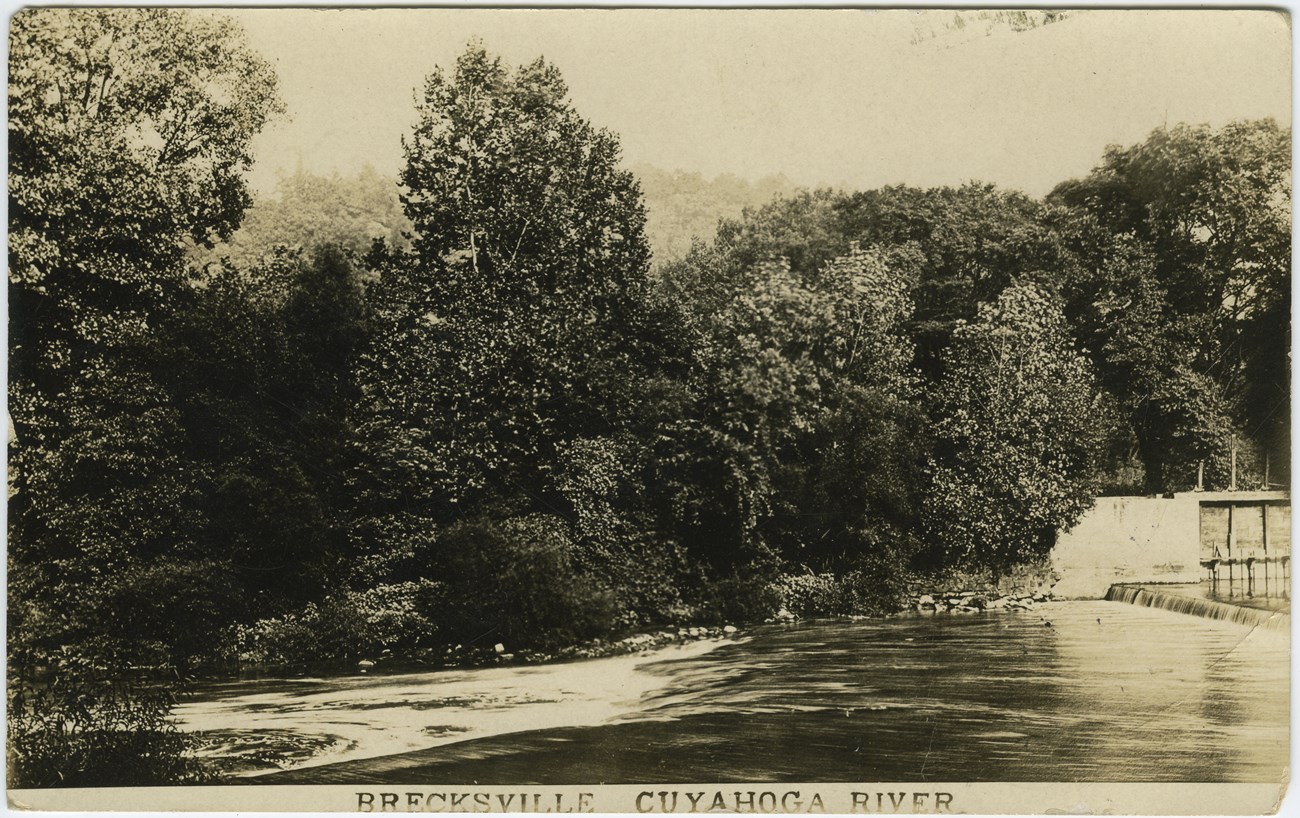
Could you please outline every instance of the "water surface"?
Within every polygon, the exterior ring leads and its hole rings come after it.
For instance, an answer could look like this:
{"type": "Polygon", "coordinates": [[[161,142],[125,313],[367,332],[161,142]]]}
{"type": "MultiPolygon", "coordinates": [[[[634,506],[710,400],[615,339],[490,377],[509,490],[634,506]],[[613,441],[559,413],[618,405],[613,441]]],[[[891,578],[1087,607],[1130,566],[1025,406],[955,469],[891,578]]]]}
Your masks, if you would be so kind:
{"type": "MultiPolygon", "coordinates": [[[[249,779],[269,783],[412,783],[544,784],[757,781],[1206,781],[1280,782],[1288,760],[1288,634],[1111,602],[1072,602],[1043,605],[1038,611],[907,617],[880,621],[807,623],[760,628],[747,641],[721,644],[711,651],[660,656],[649,662],[631,657],[558,666],[567,686],[533,687],[525,675],[542,669],[474,671],[448,676],[449,688],[427,673],[425,696],[468,687],[483,693],[508,680],[530,696],[558,695],[555,712],[583,716],[567,724],[558,716],[539,726],[522,710],[512,728],[509,703],[498,710],[503,721],[473,737],[415,751],[306,768],[249,779]],[[601,710],[579,701],[583,688],[604,691],[601,710]]],[[[364,719],[383,713],[381,708],[362,711],[364,719]]]]}

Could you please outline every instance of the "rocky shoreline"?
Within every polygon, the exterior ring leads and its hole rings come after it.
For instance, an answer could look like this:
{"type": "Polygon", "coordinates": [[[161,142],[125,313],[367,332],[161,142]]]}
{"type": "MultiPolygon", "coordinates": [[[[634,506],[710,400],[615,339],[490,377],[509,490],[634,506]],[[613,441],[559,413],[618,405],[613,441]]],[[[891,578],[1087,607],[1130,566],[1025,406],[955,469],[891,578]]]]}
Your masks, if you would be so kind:
{"type": "Polygon", "coordinates": [[[504,642],[491,645],[456,645],[440,650],[435,649],[420,651],[410,656],[382,655],[357,661],[356,670],[361,673],[384,673],[426,670],[538,664],[569,661],[644,652],[676,644],[732,637],[741,632],[738,627],[729,624],[722,626],[701,626],[670,628],[640,632],[618,638],[597,638],[550,651],[521,649],[512,651],[504,642]]]}
{"type": "Polygon", "coordinates": [[[917,594],[910,601],[910,608],[921,613],[973,613],[989,610],[1003,609],[1014,610],[1029,610],[1037,604],[1052,601],[1051,593],[1036,592],[1019,594],[1007,594],[992,596],[986,593],[968,590],[917,594]]]}

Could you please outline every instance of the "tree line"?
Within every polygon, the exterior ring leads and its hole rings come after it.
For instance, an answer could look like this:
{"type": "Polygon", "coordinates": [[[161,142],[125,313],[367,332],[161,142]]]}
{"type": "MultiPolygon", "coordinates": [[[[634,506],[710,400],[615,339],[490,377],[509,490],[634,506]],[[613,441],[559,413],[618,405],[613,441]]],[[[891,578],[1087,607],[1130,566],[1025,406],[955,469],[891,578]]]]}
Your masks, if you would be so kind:
{"type": "MultiPolygon", "coordinates": [[[[28,783],[118,783],[132,757],[87,713],[159,688],[117,683],[142,667],[185,675],[252,664],[342,666],[386,652],[423,657],[492,647],[544,651],[585,639],[665,623],[759,621],[783,605],[779,576],[830,573],[840,585],[825,614],[891,611],[912,574],[973,567],[1001,570],[1043,556],[1101,492],[1163,492],[1226,485],[1234,455],[1240,485],[1285,484],[1289,457],[1290,131],[1271,121],[1161,128],[1137,146],[1109,148],[1088,177],[1063,183],[1042,200],[992,186],[800,192],[725,221],[681,258],[653,267],[639,181],[620,165],[619,140],[575,112],[558,69],[541,59],[513,69],[475,43],[422,87],[400,179],[401,219],[385,210],[386,238],[361,247],[353,211],[324,226],[308,222],[271,253],[213,254],[242,223],[251,138],[281,109],[272,68],[221,18],[155,10],[26,10],[10,31],[10,440],[9,558],[10,730],[28,783]]],[[[134,735],[165,735],[166,697],[136,712],[134,735]]],[[[172,780],[182,773],[143,766],[127,777],[172,780]]]]}

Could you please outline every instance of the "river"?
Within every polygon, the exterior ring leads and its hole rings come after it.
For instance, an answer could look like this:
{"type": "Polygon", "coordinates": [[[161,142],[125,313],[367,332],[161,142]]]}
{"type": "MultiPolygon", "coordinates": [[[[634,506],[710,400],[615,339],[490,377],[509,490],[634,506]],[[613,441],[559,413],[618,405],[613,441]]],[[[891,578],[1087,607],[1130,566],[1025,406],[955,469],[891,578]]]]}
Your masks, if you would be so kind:
{"type": "Polygon", "coordinates": [[[176,712],[184,727],[229,739],[311,738],[296,756],[277,759],[294,769],[245,779],[251,783],[411,783],[543,784],[692,782],[985,781],[1280,782],[1288,763],[1289,634],[1111,601],[1051,603],[1034,611],[906,616],[885,620],[812,622],[759,627],[736,639],[678,646],[650,654],[527,668],[499,668],[379,677],[243,682],[207,687],[176,712]]]}

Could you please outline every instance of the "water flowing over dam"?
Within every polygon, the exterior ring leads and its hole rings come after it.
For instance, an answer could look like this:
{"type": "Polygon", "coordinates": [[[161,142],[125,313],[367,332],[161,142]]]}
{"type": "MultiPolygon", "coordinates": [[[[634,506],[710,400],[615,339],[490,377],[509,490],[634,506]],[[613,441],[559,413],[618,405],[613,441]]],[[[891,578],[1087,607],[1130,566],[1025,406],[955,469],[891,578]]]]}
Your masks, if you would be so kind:
{"type": "Polygon", "coordinates": [[[1282,611],[1285,599],[1264,600],[1245,600],[1230,602],[1199,595],[1197,586],[1178,585],[1174,586],[1116,584],[1110,587],[1105,597],[1107,601],[1119,602],[1252,626],[1287,631],[1290,627],[1289,607],[1282,611]]]}

